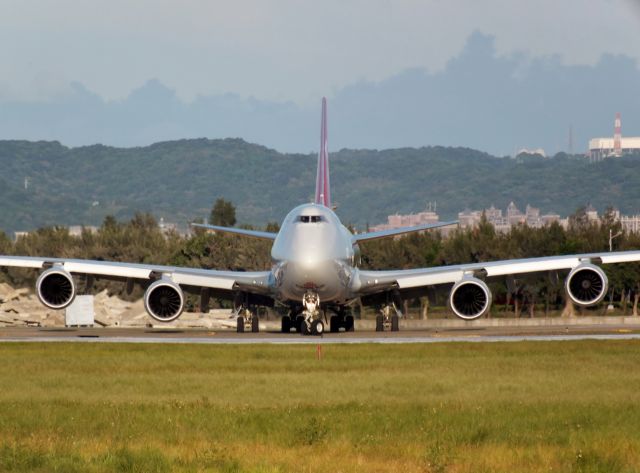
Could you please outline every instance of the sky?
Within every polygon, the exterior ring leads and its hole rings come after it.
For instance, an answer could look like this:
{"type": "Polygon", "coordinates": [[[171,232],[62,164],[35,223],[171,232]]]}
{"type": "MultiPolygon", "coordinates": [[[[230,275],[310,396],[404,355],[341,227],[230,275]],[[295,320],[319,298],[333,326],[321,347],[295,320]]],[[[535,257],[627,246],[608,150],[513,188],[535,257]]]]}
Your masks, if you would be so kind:
{"type": "Polygon", "coordinates": [[[121,100],[150,79],[157,79],[175,91],[180,99],[190,101],[201,95],[233,94],[264,100],[309,105],[356,82],[379,82],[416,67],[436,73],[461,52],[470,35],[477,31],[494,37],[497,55],[525,54],[530,58],[556,56],[566,65],[594,65],[604,53],[621,54],[640,61],[640,0],[311,0],[108,0],[0,0],[0,100],[48,101],[69,93],[71,82],[78,82],[107,101],[121,100]]]}

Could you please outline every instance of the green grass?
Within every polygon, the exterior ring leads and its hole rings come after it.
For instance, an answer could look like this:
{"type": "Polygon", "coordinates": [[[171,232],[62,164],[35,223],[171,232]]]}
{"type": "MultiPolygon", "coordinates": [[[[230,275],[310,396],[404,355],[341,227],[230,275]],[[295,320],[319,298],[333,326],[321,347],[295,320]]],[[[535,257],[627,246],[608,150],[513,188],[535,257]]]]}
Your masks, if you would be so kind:
{"type": "Polygon", "coordinates": [[[79,344],[0,344],[0,471],[31,472],[132,472],[209,471],[213,472],[356,471],[448,472],[510,471],[629,472],[640,470],[640,341],[580,341],[568,342],[411,344],[407,345],[323,345],[324,359],[317,361],[315,345],[286,346],[79,344]]]}

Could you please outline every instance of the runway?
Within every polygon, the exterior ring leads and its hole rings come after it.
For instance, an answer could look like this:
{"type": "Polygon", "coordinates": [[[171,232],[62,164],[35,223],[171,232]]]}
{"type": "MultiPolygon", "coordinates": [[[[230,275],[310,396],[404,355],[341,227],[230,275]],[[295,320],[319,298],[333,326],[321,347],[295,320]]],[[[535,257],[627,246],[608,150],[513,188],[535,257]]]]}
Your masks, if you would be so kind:
{"type": "Polygon", "coordinates": [[[473,343],[492,342],[547,341],[586,340],[621,340],[640,339],[640,327],[629,328],[623,325],[575,325],[564,327],[530,327],[513,327],[428,329],[391,332],[360,331],[348,333],[328,333],[321,337],[303,336],[296,333],[285,334],[274,331],[238,334],[234,331],[214,331],[199,329],[116,328],[62,328],[6,327],[0,329],[0,342],[66,342],[89,343],[216,344],[346,344],[377,343],[384,344],[469,342],[473,343]]]}

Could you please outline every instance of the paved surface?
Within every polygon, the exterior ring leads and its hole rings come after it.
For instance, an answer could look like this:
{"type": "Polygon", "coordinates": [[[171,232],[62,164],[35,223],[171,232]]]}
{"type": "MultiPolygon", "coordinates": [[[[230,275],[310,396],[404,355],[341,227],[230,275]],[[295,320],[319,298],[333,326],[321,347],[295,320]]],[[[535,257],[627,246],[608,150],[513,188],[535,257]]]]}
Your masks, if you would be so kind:
{"type": "Polygon", "coordinates": [[[126,343],[185,343],[208,344],[254,344],[258,343],[277,344],[322,343],[423,343],[446,342],[483,342],[541,340],[612,339],[640,339],[640,325],[633,327],[622,324],[593,325],[541,326],[537,327],[523,326],[464,328],[434,328],[377,333],[373,331],[363,330],[350,333],[326,334],[322,337],[302,336],[296,333],[284,334],[274,331],[238,334],[233,331],[214,331],[198,329],[101,328],[58,328],[12,327],[0,328],[0,342],[103,342],[126,343]]]}

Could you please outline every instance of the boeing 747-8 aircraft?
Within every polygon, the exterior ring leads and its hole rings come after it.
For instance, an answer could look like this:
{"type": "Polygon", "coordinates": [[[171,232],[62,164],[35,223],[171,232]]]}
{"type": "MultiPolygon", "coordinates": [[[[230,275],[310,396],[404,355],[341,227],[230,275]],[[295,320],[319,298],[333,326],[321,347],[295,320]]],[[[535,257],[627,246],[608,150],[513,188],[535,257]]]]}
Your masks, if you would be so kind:
{"type": "Polygon", "coordinates": [[[478,319],[490,310],[492,295],[486,281],[495,278],[526,273],[566,271],[567,275],[565,284],[567,296],[578,306],[591,306],[601,301],[607,292],[607,278],[599,264],[640,261],[640,251],[600,253],[499,261],[405,270],[370,271],[358,268],[359,242],[389,237],[457,223],[449,222],[353,235],[340,221],[331,206],[329,162],[327,147],[327,110],[324,98],[322,104],[321,143],[317,168],[315,201],[295,208],[286,216],[278,233],[273,233],[205,225],[198,225],[210,230],[272,240],[272,267],[270,271],[248,272],[226,271],[46,257],[0,256],[0,266],[34,268],[42,271],[36,283],[36,292],[41,302],[51,309],[63,309],[72,303],[77,292],[76,276],[105,277],[138,282],[146,286],[144,301],[149,316],[160,322],[170,322],[177,319],[183,311],[186,291],[200,293],[202,308],[207,307],[210,296],[234,300],[239,332],[245,331],[245,325],[258,332],[257,307],[278,305],[288,309],[288,314],[282,317],[282,332],[288,332],[294,328],[304,334],[322,334],[328,321],[331,331],[354,330],[354,321],[347,308],[360,298],[364,304],[376,304],[386,308],[376,321],[378,331],[389,325],[392,330],[398,330],[403,298],[424,295],[429,287],[438,286],[450,287],[448,301],[453,314],[464,320],[478,319]]]}

